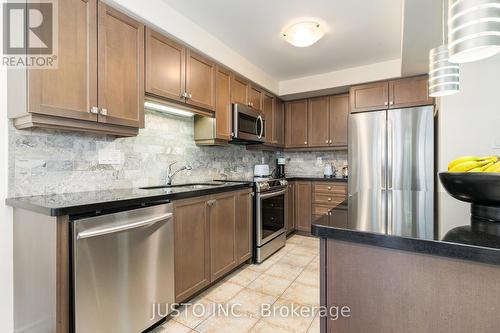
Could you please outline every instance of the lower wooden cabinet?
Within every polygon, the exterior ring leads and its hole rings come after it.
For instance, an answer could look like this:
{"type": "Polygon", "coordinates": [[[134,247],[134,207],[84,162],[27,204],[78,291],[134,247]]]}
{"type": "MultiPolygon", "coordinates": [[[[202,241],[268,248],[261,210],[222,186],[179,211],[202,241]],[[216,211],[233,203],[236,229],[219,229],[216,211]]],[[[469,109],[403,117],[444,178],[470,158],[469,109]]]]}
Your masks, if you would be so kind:
{"type": "Polygon", "coordinates": [[[252,227],[253,215],[251,189],[224,193],[216,195],[174,201],[175,298],[177,303],[184,301],[231,271],[252,256],[252,227]]]}
{"type": "Polygon", "coordinates": [[[295,203],[295,196],[294,191],[295,187],[295,183],[292,182],[288,184],[288,188],[285,196],[286,206],[285,217],[286,231],[287,235],[295,230],[295,215],[294,211],[295,203]]]}
{"type": "Polygon", "coordinates": [[[294,194],[295,198],[294,206],[295,220],[295,228],[299,231],[310,232],[311,224],[311,182],[307,181],[296,181],[295,184],[294,194]]]}

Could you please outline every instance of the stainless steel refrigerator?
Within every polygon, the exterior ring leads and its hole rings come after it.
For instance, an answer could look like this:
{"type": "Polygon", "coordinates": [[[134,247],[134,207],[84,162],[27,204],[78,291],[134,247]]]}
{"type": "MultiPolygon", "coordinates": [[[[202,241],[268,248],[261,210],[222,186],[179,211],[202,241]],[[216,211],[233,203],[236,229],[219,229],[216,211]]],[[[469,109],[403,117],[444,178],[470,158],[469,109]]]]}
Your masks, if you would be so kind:
{"type": "Polygon", "coordinates": [[[367,230],[378,230],[404,235],[427,234],[431,232],[426,222],[433,218],[434,164],[434,106],[420,107],[356,113],[349,115],[349,177],[348,188],[349,196],[355,196],[350,218],[356,219],[356,223],[367,230]],[[423,224],[420,228],[419,223],[423,224]]]}

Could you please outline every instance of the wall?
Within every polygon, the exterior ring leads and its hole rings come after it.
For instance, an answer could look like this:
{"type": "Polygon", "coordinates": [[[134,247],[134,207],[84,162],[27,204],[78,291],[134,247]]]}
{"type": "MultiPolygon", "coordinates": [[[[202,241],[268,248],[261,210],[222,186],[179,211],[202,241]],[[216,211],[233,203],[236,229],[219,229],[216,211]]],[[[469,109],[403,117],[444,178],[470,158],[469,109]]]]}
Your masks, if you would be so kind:
{"type": "Polygon", "coordinates": [[[263,157],[267,164],[274,160],[274,154],[269,152],[247,151],[245,147],[232,145],[225,147],[200,147],[195,145],[193,119],[172,116],[152,111],[146,111],[146,128],[140,131],[138,137],[126,138],[117,138],[112,136],[40,129],[17,131],[10,125],[9,186],[11,196],[22,196],[42,194],[87,191],[115,188],[125,188],[165,184],[168,163],[178,161],[178,167],[188,162],[193,168],[192,172],[180,172],[174,181],[178,183],[184,182],[205,181],[220,177],[221,172],[233,177],[245,177],[253,175],[253,164],[260,164],[263,157]],[[101,148],[121,151],[121,163],[114,165],[99,165],[98,152],[101,148]]]}

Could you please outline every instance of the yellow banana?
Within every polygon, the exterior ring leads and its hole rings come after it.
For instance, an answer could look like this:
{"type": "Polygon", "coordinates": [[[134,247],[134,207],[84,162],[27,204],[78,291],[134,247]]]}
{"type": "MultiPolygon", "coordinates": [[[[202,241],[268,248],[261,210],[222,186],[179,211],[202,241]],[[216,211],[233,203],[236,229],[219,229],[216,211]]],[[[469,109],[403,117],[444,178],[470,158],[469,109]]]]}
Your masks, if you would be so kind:
{"type": "Polygon", "coordinates": [[[486,168],[485,168],[484,172],[495,172],[496,169],[500,168],[500,161],[496,161],[498,162],[491,164],[493,165],[490,165],[486,168]]]}
{"type": "Polygon", "coordinates": [[[463,162],[455,166],[448,171],[452,172],[467,172],[472,170],[476,168],[482,167],[490,163],[490,159],[485,161],[469,161],[463,162]]]}
{"type": "Polygon", "coordinates": [[[470,171],[473,172],[486,172],[486,170],[494,165],[495,165],[496,161],[492,159],[491,158],[490,162],[482,167],[476,168],[470,171]],[[479,169],[480,170],[475,170],[475,169],[479,169]]]}
{"type": "Polygon", "coordinates": [[[462,163],[470,161],[478,161],[482,158],[481,157],[473,156],[464,156],[456,159],[449,163],[448,167],[448,171],[450,171],[456,166],[462,163]]]}

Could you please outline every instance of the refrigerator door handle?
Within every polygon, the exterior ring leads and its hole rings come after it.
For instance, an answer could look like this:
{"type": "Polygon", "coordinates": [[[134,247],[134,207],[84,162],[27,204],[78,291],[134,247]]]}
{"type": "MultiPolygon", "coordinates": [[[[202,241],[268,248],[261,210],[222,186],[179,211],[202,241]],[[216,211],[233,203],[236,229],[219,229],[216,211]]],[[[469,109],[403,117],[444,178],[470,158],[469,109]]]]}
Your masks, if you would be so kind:
{"type": "MultiPolygon", "coordinates": [[[[387,147],[385,138],[383,137],[382,140],[383,143],[381,148],[382,152],[381,171],[381,186],[383,190],[387,189],[387,182],[386,184],[387,176],[387,161],[386,157],[387,151],[387,147]]],[[[382,136],[387,136],[386,135],[387,131],[387,120],[385,119],[381,121],[381,127],[382,131],[381,132],[382,136]]]]}
{"type": "Polygon", "coordinates": [[[393,126],[392,119],[389,118],[387,121],[387,188],[392,190],[393,186],[393,165],[394,149],[393,126]]]}

